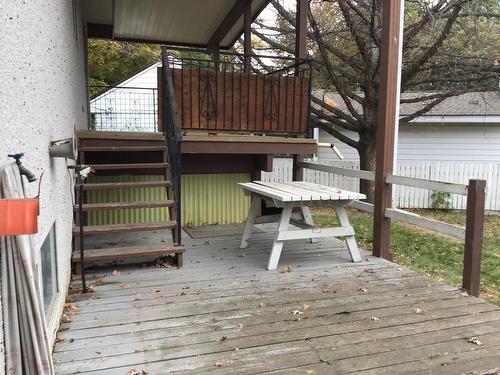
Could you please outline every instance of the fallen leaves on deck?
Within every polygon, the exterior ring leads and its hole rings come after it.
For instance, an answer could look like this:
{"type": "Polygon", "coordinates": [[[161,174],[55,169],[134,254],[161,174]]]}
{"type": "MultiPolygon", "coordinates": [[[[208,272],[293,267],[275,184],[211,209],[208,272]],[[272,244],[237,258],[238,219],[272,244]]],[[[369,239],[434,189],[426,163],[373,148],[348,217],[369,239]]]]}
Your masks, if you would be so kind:
{"type": "Polygon", "coordinates": [[[482,342],[475,337],[471,337],[467,339],[467,342],[477,345],[482,345],[482,342]]]}
{"type": "Polygon", "coordinates": [[[329,365],[333,365],[333,358],[329,357],[320,357],[320,361],[323,363],[325,363],[329,365]]]}
{"type": "Polygon", "coordinates": [[[292,266],[290,265],[288,265],[284,267],[280,270],[280,273],[287,273],[292,272],[292,266]]]}

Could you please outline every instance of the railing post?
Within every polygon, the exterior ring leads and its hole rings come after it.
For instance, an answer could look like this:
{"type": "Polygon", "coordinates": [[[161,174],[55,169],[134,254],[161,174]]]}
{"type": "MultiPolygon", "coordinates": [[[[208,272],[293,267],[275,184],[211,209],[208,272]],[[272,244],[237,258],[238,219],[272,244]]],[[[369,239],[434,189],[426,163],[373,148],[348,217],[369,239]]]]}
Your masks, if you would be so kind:
{"type": "Polygon", "coordinates": [[[462,289],[475,296],[479,296],[480,288],[480,277],[481,257],[483,236],[484,216],[485,194],[486,184],[486,180],[470,180],[468,186],[466,216],[466,224],[464,254],[463,279],[462,289]]]}

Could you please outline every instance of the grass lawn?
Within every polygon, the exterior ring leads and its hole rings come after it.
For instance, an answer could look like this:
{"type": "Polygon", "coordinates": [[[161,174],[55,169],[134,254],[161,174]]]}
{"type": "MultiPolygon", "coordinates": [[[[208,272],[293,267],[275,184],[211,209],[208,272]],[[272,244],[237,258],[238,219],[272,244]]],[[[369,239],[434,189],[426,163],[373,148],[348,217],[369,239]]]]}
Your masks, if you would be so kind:
{"type": "MultiPolygon", "coordinates": [[[[463,262],[463,242],[455,239],[413,226],[393,221],[391,235],[391,250],[395,262],[424,273],[438,280],[457,287],[461,286],[463,262]]],[[[481,296],[493,303],[500,305],[500,215],[491,215],[486,215],[484,233],[481,273],[481,296]]],[[[349,213],[350,220],[355,229],[358,245],[368,251],[372,251],[372,215],[350,208],[349,213]]],[[[465,226],[465,213],[458,211],[426,210],[412,210],[421,215],[454,224],[465,226]]],[[[328,208],[312,210],[315,223],[320,226],[329,226],[336,225],[337,221],[334,211],[328,208]]]]}

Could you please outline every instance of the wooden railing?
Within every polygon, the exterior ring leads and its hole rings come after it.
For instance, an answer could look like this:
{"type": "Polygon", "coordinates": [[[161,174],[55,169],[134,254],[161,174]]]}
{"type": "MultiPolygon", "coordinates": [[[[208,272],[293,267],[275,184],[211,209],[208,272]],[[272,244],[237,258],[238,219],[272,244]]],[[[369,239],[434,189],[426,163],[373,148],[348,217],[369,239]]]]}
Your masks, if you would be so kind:
{"type": "Polygon", "coordinates": [[[199,58],[177,56],[172,54],[168,55],[176,101],[176,111],[184,131],[224,132],[287,135],[288,136],[306,136],[309,130],[308,124],[311,92],[311,61],[286,58],[221,53],[217,59],[204,58],[198,51],[199,58]]]}
{"type": "MultiPolygon", "coordinates": [[[[385,209],[385,217],[391,219],[400,221],[454,237],[464,241],[464,255],[462,288],[470,294],[478,296],[480,291],[480,273],[484,218],[484,212],[486,181],[471,179],[467,185],[393,175],[389,175],[386,179],[386,184],[401,185],[467,196],[466,221],[466,226],[462,227],[424,217],[414,213],[394,208],[385,209]]],[[[362,170],[356,170],[308,162],[299,162],[298,167],[341,175],[372,181],[376,180],[374,172],[362,170]]],[[[351,206],[360,210],[374,214],[374,206],[366,202],[354,201],[351,206]]]]}

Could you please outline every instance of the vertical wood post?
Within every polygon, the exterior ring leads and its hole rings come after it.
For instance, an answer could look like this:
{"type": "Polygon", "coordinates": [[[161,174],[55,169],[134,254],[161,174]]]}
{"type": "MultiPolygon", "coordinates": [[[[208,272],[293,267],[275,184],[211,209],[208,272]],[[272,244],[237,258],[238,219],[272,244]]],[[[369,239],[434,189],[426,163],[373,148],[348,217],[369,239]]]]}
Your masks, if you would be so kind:
{"type": "Polygon", "coordinates": [[[468,186],[466,216],[465,242],[464,251],[463,281],[462,288],[472,295],[478,296],[480,291],[480,278],[481,258],[483,235],[486,180],[470,180],[468,186]]]}
{"type": "Polygon", "coordinates": [[[296,21],[295,32],[296,36],[295,45],[295,57],[298,59],[303,59],[307,58],[307,24],[308,0],[296,0],[296,21]]]}
{"type": "Polygon", "coordinates": [[[252,12],[251,14],[251,1],[247,1],[244,11],[244,53],[245,57],[244,58],[244,70],[246,73],[250,73],[251,63],[251,57],[249,56],[252,53],[251,36],[252,12]]]}
{"type": "Polygon", "coordinates": [[[294,156],[293,154],[292,179],[294,181],[303,181],[303,168],[298,166],[298,162],[302,161],[304,156],[295,154],[294,156]]]}
{"type": "Polygon", "coordinates": [[[379,98],[377,117],[376,144],[375,198],[374,207],[374,231],[373,235],[374,241],[374,255],[390,260],[390,219],[385,217],[385,210],[392,206],[392,186],[386,183],[386,176],[393,173],[394,143],[394,137],[397,115],[397,101],[399,88],[397,84],[398,74],[400,22],[401,0],[385,0],[383,4],[383,14],[382,37],[379,98]]]}

